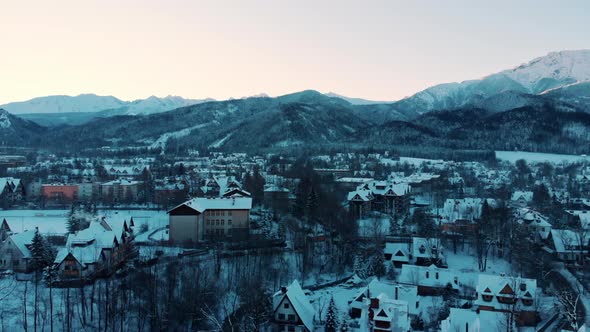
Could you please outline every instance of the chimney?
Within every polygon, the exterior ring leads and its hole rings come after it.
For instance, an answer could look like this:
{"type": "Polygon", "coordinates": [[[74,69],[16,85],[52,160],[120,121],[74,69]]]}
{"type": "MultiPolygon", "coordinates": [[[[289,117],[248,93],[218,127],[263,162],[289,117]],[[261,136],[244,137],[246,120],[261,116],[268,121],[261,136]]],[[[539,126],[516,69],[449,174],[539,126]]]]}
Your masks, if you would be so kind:
{"type": "Polygon", "coordinates": [[[281,286],[281,291],[284,295],[287,291],[287,287],[283,286],[282,288],[281,286]]]}
{"type": "Polygon", "coordinates": [[[379,299],[377,298],[371,298],[370,308],[372,309],[376,309],[379,308],[379,299]]]}

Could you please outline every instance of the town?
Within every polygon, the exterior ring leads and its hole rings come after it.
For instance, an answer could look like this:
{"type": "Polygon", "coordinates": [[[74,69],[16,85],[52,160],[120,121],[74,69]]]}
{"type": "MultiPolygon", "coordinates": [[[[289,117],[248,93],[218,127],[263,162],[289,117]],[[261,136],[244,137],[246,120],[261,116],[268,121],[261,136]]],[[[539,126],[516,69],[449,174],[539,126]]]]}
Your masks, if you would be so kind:
{"type": "Polygon", "coordinates": [[[251,154],[193,150],[169,152],[131,148],[102,150],[74,155],[29,151],[0,156],[0,330],[125,330],[272,331],[585,331],[590,303],[590,158],[573,156],[494,151],[438,159],[406,157],[395,151],[368,149],[344,152],[251,154]]]}

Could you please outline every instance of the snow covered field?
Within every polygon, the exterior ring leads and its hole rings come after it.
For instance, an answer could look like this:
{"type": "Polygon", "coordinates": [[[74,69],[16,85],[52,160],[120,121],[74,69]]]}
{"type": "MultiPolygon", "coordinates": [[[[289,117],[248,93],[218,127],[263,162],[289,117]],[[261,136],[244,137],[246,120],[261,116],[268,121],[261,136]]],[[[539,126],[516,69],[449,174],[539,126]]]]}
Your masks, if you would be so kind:
{"type": "MultiPolygon", "coordinates": [[[[66,226],[69,212],[69,210],[0,210],[0,221],[6,219],[13,232],[18,233],[28,230],[34,230],[37,226],[42,234],[64,234],[68,231],[66,226]]],[[[168,216],[165,210],[99,210],[97,215],[109,218],[122,218],[128,221],[133,217],[136,228],[139,232],[143,224],[147,224],[148,232],[164,227],[168,225],[168,216]]]]}
{"type": "Polygon", "coordinates": [[[5,219],[13,232],[20,233],[29,230],[33,230],[37,227],[39,227],[39,231],[44,234],[63,234],[67,232],[66,227],[66,223],[68,216],[69,210],[2,210],[0,213],[0,220],[5,219]]]}
{"type": "Polygon", "coordinates": [[[590,160],[587,156],[579,155],[554,154],[548,153],[526,152],[514,151],[495,151],[497,159],[510,162],[510,163],[514,163],[521,158],[530,163],[548,162],[555,163],[569,163],[580,162],[590,160]]]}

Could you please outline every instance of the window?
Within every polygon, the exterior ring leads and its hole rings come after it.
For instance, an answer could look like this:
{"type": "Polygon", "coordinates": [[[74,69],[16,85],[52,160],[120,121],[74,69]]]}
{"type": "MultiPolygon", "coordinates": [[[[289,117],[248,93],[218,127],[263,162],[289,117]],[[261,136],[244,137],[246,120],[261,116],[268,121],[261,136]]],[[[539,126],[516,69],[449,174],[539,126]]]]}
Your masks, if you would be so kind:
{"type": "Polygon", "coordinates": [[[491,302],[493,298],[493,296],[491,295],[483,295],[482,293],[482,300],[486,302],[491,302]]]}
{"type": "Polygon", "coordinates": [[[435,278],[438,279],[439,279],[439,274],[437,271],[435,274],[435,278]]]}
{"type": "Polygon", "coordinates": [[[430,272],[426,271],[426,278],[429,278],[429,273],[430,272]]]}
{"type": "Polygon", "coordinates": [[[291,321],[296,321],[295,315],[291,314],[288,315],[288,320],[291,321]]]}
{"type": "Polygon", "coordinates": [[[232,224],[232,220],[230,220],[232,219],[228,220],[228,225],[231,226],[232,224]]]}
{"type": "Polygon", "coordinates": [[[288,309],[290,307],[289,304],[290,303],[284,303],[284,308],[288,309]]]}
{"type": "Polygon", "coordinates": [[[285,314],[280,313],[278,316],[278,319],[281,320],[285,320],[285,314]]]}
{"type": "Polygon", "coordinates": [[[288,331],[290,332],[294,332],[295,330],[295,326],[288,326],[288,331]]]}
{"type": "Polygon", "coordinates": [[[232,216],[232,211],[228,211],[228,216],[232,216]]]}

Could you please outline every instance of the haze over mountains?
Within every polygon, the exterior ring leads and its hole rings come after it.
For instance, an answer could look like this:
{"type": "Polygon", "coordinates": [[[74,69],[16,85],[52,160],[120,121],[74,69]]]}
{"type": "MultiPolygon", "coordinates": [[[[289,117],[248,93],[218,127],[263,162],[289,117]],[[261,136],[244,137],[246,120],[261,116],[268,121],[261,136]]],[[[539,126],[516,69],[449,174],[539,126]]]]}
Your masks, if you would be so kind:
{"type": "Polygon", "coordinates": [[[182,147],[239,150],[281,149],[285,147],[374,146],[408,145],[433,146],[451,149],[515,149],[537,151],[588,153],[590,137],[590,50],[554,52],[519,66],[476,80],[438,85],[396,102],[377,102],[310,90],[272,98],[264,95],[223,101],[189,100],[178,97],[150,98],[133,102],[125,102],[113,97],[102,97],[94,95],[41,97],[25,102],[8,104],[1,107],[37,123],[18,119],[12,114],[4,113],[9,122],[19,124],[19,130],[31,135],[17,135],[19,140],[5,137],[9,128],[2,128],[3,138],[12,144],[35,145],[44,144],[62,148],[94,148],[104,146],[141,146],[153,148],[164,148],[172,144],[182,147]]]}

